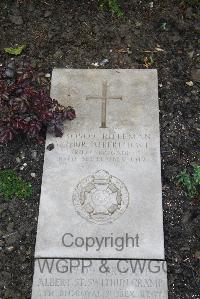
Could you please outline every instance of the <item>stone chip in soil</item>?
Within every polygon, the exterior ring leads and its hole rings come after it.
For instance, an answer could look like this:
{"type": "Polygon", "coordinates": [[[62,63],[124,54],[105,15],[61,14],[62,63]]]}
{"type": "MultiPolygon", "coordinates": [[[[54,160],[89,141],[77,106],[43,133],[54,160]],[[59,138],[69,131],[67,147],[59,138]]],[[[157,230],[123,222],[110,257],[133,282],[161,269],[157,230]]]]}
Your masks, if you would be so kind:
{"type": "Polygon", "coordinates": [[[199,82],[200,82],[200,69],[192,69],[191,74],[192,80],[199,82]]]}
{"type": "Polygon", "coordinates": [[[12,23],[16,25],[23,25],[23,20],[22,16],[14,15],[10,15],[9,18],[11,22],[12,23]]]}
{"type": "Polygon", "coordinates": [[[46,12],[45,10],[44,17],[46,18],[50,17],[52,15],[52,11],[47,10],[46,12]]]}

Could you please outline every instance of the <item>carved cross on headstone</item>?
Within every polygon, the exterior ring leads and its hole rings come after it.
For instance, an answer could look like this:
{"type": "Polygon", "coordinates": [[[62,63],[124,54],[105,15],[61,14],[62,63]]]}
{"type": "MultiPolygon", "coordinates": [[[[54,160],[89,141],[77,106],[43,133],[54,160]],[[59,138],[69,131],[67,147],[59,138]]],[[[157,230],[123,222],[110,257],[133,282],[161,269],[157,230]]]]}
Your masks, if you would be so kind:
{"type": "Polygon", "coordinates": [[[101,127],[99,128],[106,128],[107,122],[106,124],[107,114],[107,100],[114,99],[122,100],[122,96],[117,97],[113,96],[107,96],[107,90],[108,84],[107,86],[107,81],[105,81],[103,82],[102,91],[102,96],[86,96],[86,100],[96,99],[101,100],[102,100],[101,115],[101,127]]]}

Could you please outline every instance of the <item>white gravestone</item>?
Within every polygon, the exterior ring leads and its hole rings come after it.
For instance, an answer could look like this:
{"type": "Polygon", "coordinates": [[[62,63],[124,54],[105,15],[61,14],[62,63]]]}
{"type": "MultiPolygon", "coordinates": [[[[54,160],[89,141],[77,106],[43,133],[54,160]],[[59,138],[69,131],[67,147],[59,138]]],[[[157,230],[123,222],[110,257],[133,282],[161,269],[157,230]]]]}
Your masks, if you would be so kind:
{"type": "Polygon", "coordinates": [[[45,156],[35,258],[48,257],[61,258],[96,258],[135,259],[164,259],[163,225],[161,183],[159,116],[157,82],[157,72],[153,70],[82,70],[54,69],[52,79],[51,96],[63,104],[74,106],[78,118],[70,122],[65,122],[65,132],[62,138],[47,136],[46,145],[53,143],[55,147],[52,151],[45,150],[45,156]]]}

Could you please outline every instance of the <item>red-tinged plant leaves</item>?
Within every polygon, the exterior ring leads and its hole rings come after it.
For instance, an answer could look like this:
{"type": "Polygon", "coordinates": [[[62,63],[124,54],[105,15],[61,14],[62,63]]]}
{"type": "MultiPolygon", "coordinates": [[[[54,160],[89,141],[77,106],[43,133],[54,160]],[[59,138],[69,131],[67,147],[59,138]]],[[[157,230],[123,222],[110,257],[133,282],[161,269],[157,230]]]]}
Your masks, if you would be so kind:
{"type": "Polygon", "coordinates": [[[15,133],[13,129],[12,128],[8,128],[4,130],[2,130],[2,132],[0,134],[0,142],[2,143],[6,143],[10,141],[14,138],[14,133],[15,133]]]}
{"type": "Polygon", "coordinates": [[[41,136],[37,136],[35,137],[38,143],[40,144],[44,144],[45,143],[45,139],[41,136]]]}
{"type": "Polygon", "coordinates": [[[37,136],[38,135],[40,131],[42,126],[41,123],[34,121],[29,124],[29,129],[28,127],[27,134],[30,135],[28,136],[32,138],[37,136]]]}
{"type": "Polygon", "coordinates": [[[10,101],[10,107],[12,111],[17,113],[24,114],[26,111],[27,113],[29,103],[28,102],[26,98],[24,97],[20,97],[22,98],[12,98],[10,101]]]}
{"type": "Polygon", "coordinates": [[[28,122],[23,119],[22,119],[18,117],[19,118],[15,117],[17,118],[13,118],[11,123],[13,128],[18,129],[16,130],[21,130],[25,132],[27,131],[29,124],[28,126],[28,122]]]}
{"type": "Polygon", "coordinates": [[[65,113],[64,119],[67,119],[72,120],[76,117],[75,110],[71,107],[67,107],[69,108],[66,108],[64,113],[65,113]]]}
{"type": "Polygon", "coordinates": [[[45,122],[46,122],[50,121],[53,117],[53,113],[48,111],[42,111],[40,115],[40,119],[45,122]]]}
{"type": "Polygon", "coordinates": [[[0,67],[0,143],[6,143],[14,138],[17,134],[24,134],[32,138],[32,137],[36,138],[39,142],[43,142],[43,139],[40,134],[43,129],[48,127],[48,131],[60,137],[63,135],[64,128],[63,121],[67,119],[70,120],[76,118],[75,111],[72,107],[65,107],[59,104],[57,100],[53,99],[43,90],[36,90],[35,88],[37,80],[37,77],[31,68],[27,69],[22,73],[15,76],[12,80],[8,79],[5,73],[6,68],[0,67]]]}
{"type": "Polygon", "coordinates": [[[63,126],[58,125],[60,126],[55,125],[54,130],[56,138],[57,137],[62,137],[64,132],[64,126],[62,125],[63,126]]]}

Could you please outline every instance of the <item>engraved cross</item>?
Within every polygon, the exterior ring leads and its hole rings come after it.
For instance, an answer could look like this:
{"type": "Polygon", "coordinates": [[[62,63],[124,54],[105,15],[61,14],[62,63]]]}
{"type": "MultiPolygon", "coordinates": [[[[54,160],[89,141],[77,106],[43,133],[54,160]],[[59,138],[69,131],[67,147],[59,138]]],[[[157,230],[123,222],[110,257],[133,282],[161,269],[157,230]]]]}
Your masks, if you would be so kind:
{"type": "Polygon", "coordinates": [[[107,110],[107,100],[114,99],[122,100],[122,96],[117,97],[113,96],[107,96],[107,90],[108,88],[107,81],[105,81],[103,82],[102,91],[102,96],[86,96],[86,100],[96,99],[101,100],[102,100],[101,113],[101,127],[99,128],[106,128],[107,110]]]}

